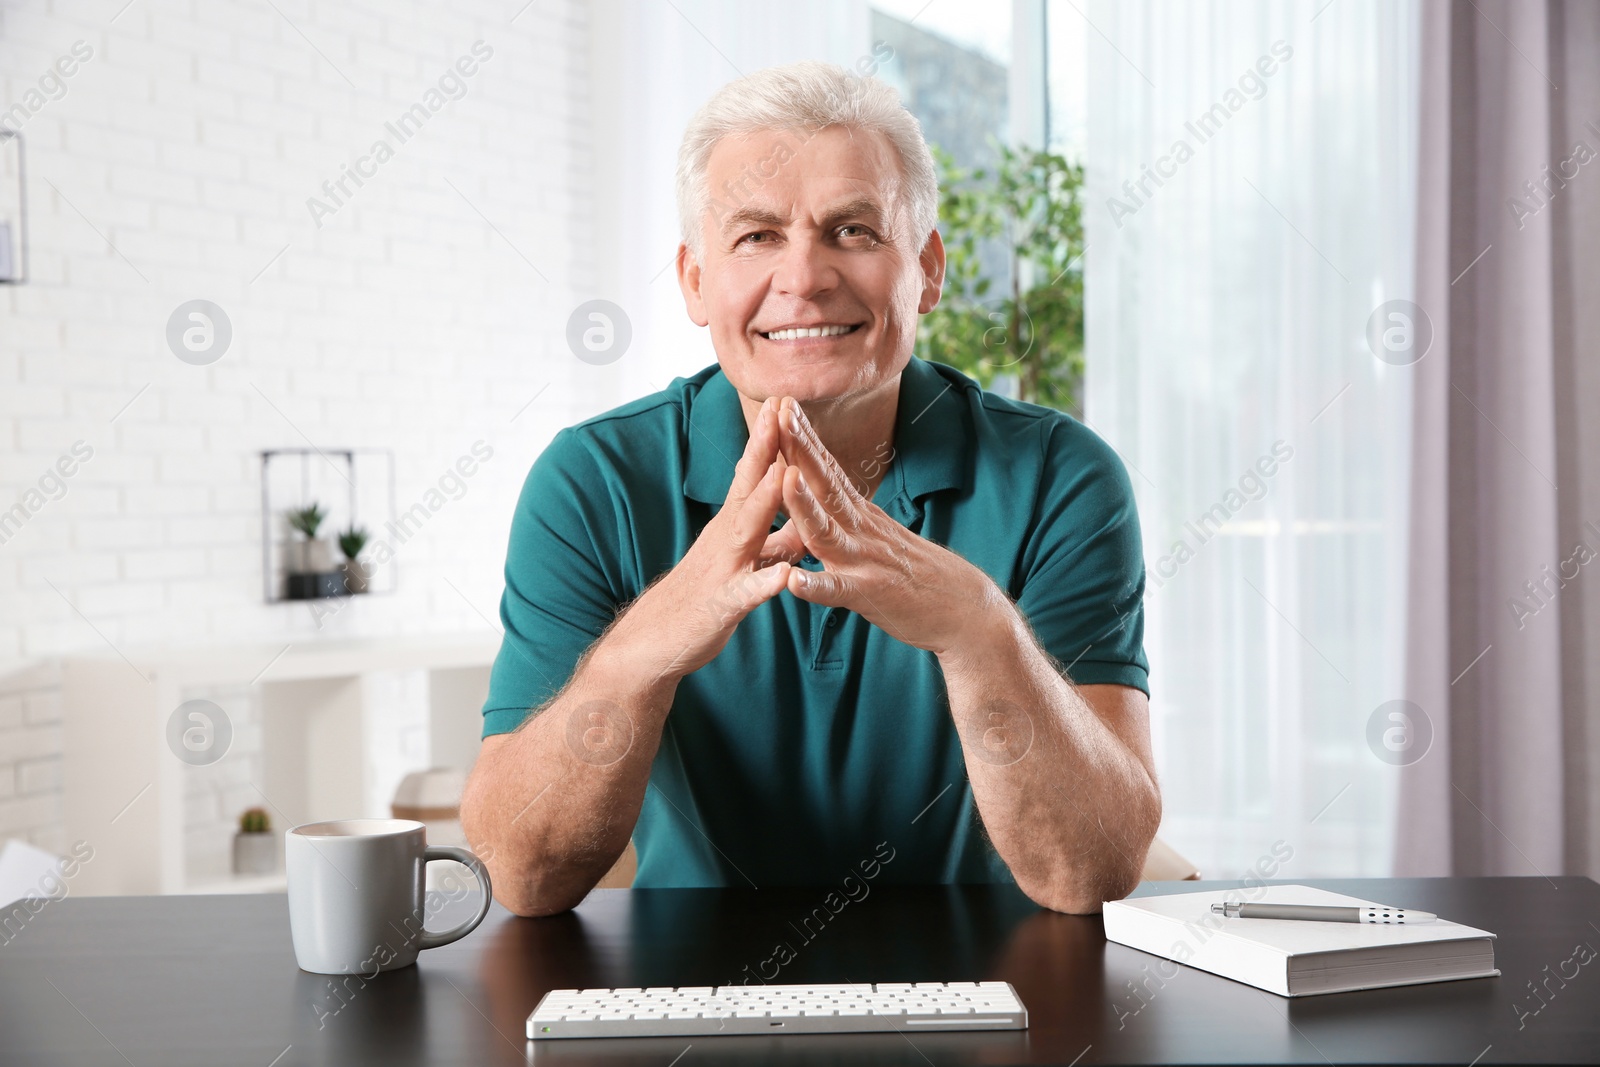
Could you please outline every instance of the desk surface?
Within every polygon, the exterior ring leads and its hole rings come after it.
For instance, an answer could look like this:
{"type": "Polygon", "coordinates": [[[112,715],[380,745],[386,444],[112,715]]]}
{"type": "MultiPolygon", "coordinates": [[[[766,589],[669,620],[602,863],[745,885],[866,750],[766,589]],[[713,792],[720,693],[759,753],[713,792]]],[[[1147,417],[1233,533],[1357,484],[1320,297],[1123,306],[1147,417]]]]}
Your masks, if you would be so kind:
{"type": "MultiPolygon", "coordinates": [[[[693,1067],[707,1063],[1085,1064],[1572,1063],[1600,1061],[1600,962],[1591,962],[1600,946],[1600,884],[1571,878],[1310,880],[1332,890],[1419,908],[1496,932],[1501,977],[1286,1000],[1191,968],[1165,979],[1153,970],[1156,958],[1105,941],[1100,919],[1042,912],[1012,887],[872,887],[870,895],[828,913],[823,890],[599,890],[573,913],[540,920],[518,920],[496,905],[480,929],[461,943],[424,953],[420,965],[345,988],[295,968],[283,895],[83,898],[52,902],[0,947],[0,1063],[29,1064],[293,1067],[297,1065],[582,1063],[693,1067]],[[773,980],[785,982],[999,980],[1013,983],[1030,1013],[1030,1030],[1010,1033],[756,1037],[525,1042],[523,1020],[548,988],[727,984],[766,970],[779,942],[795,953],[773,980]],[[1547,991],[1535,1000],[1529,983],[1538,979],[1547,991]],[[1128,985],[1148,979],[1142,1000],[1128,985]],[[818,907],[828,921],[803,922],[818,907]]],[[[1225,888],[1237,882],[1144,885],[1140,892],[1225,888]]]]}

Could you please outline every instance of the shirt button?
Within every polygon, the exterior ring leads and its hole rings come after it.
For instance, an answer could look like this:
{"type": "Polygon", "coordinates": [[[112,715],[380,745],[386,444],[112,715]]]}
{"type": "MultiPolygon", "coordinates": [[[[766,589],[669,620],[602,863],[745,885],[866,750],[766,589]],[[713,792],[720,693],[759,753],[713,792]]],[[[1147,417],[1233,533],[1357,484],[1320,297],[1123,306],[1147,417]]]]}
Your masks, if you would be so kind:
{"type": "Polygon", "coordinates": [[[838,621],[837,616],[831,612],[826,619],[825,625],[830,628],[836,626],[838,621]]]}
{"type": "Polygon", "coordinates": [[[807,553],[802,559],[802,563],[807,564],[814,564],[818,562],[815,556],[807,553]]]}

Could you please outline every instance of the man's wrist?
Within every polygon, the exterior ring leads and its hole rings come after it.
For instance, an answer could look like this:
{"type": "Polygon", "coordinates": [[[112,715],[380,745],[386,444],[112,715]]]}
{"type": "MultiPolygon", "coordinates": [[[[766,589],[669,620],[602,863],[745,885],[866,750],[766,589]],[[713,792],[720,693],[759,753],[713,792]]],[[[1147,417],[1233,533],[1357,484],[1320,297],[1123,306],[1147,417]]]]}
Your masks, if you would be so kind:
{"type": "Polygon", "coordinates": [[[592,648],[584,667],[585,679],[607,689],[637,694],[648,703],[663,697],[669,700],[682,676],[657,643],[642,647],[639,641],[648,639],[648,634],[642,637],[624,620],[605,634],[592,648]]]}
{"type": "Polygon", "coordinates": [[[977,609],[970,614],[960,633],[948,648],[936,655],[946,676],[971,669],[992,670],[1015,651],[1024,629],[1022,618],[1015,607],[997,586],[985,574],[986,592],[979,600],[977,609]]]}

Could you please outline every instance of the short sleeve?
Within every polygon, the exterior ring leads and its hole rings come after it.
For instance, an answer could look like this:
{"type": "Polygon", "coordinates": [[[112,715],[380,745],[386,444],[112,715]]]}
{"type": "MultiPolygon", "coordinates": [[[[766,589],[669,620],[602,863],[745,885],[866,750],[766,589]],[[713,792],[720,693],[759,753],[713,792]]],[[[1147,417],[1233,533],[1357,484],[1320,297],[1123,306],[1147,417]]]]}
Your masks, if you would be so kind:
{"type": "Polygon", "coordinates": [[[1132,488],[1124,465],[1111,447],[1081,423],[1062,417],[1049,432],[1038,503],[1023,558],[1022,589],[1016,600],[1045,650],[1055,657],[1075,684],[1122,684],[1149,693],[1147,661],[1143,649],[1143,597],[1145,578],[1141,535],[1132,488]]]}
{"type": "Polygon", "coordinates": [[[499,612],[505,635],[491,671],[489,693],[484,709],[483,736],[511,731],[566,684],[584,652],[612,622],[621,603],[603,560],[616,560],[616,526],[606,480],[598,463],[577,433],[571,428],[560,431],[536,460],[524,484],[512,522],[505,571],[505,588],[499,612]]]}

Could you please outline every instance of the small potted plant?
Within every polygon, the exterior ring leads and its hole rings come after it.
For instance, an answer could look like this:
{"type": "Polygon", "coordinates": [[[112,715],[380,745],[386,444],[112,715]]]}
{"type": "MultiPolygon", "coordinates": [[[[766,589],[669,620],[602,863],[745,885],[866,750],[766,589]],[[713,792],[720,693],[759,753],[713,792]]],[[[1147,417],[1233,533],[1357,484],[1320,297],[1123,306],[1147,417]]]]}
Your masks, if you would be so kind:
{"type": "Polygon", "coordinates": [[[337,595],[342,592],[342,578],[334,567],[332,546],[329,540],[316,535],[327,514],[315,501],[308,507],[288,510],[287,517],[290,527],[301,535],[300,540],[290,542],[286,547],[287,594],[290,599],[307,599],[337,595]]]}
{"type": "Polygon", "coordinates": [[[240,828],[233,838],[232,859],[233,872],[237,875],[266,875],[277,871],[277,838],[271,831],[269,818],[265,810],[259,807],[253,807],[243,812],[240,817],[240,828]]]}
{"type": "Polygon", "coordinates": [[[366,566],[359,559],[360,554],[364,549],[371,537],[367,528],[353,525],[339,535],[338,544],[345,557],[341,570],[344,576],[344,587],[349,594],[362,594],[367,593],[370,575],[366,566]]]}

